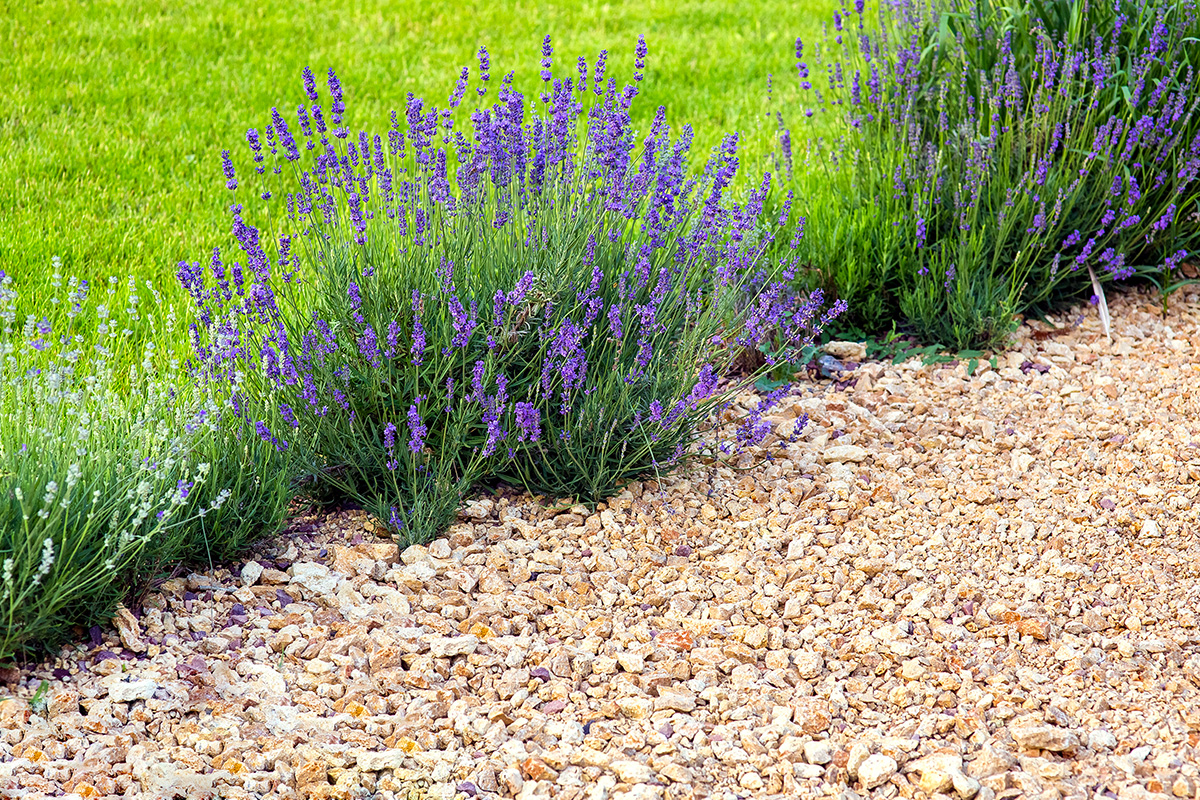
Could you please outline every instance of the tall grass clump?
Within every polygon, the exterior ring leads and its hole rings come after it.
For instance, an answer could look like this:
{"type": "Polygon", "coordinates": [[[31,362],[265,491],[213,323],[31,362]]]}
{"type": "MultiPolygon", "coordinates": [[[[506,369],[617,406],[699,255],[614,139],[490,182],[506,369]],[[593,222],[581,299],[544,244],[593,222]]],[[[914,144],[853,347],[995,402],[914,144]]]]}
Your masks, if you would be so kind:
{"type": "MultiPolygon", "coordinates": [[[[930,5],[894,0],[868,13],[862,0],[836,15],[827,40],[814,47],[796,41],[797,73],[806,94],[806,118],[834,117],[834,135],[800,140],[794,181],[810,226],[802,245],[802,285],[830,288],[850,302],[856,324],[876,330],[902,317],[926,340],[960,348],[997,346],[1013,328],[1013,315],[1047,303],[1092,294],[1098,284],[1144,274],[1168,290],[1180,285],[1179,269],[1200,238],[1200,119],[1197,115],[1196,67],[1200,59],[1200,16],[1193,0],[1120,0],[1105,3],[999,0],[938,0],[930,5]]],[[[794,133],[781,130],[786,157],[794,133]]]]}
{"type": "Polygon", "coordinates": [[[56,269],[50,284],[63,293],[50,299],[61,308],[57,329],[46,317],[18,318],[19,299],[12,277],[0,272],[0,663],[56,645],[87,627],[109,619],[119,601],[172,562],[210,563],[230,556],[251,539],[278,528],[291,497],[285,460],[257,436],[248,436],[229,423],[229,415],[190,385],[170,347],[180,336],[174,313],[152,289],[150,304],[135,286],[114,281],[97,288],[75,279],[64,282],[56,269]]]}
{"type": "MultiPolygon", "coordinates": [[[[639,40],[635,81],[621,88],[606,73],[606,51],[591,66],[582,59],[556,78],[548,36],[541,65],[542,91],[534,98],[516,91],[509,77],[493,81],[487,51],[481,48],[476,79],[464,68],[444,107],[430,107],[413,95],[385,133],[350,132],[343,88],[331,69],[324,98],[311,71],[304,70],[304,96],[293,113],[273,109],[270,125],[246,133],[248,170],[223,153],[224,181],[236,199],[231,208],[235,256],[215,251],[208,263],[181,263],[179,276],[195,303],[193,370],[226,392],[233,411],[279,447],[307,447],[310,492],[355,499],[393,527],[405,542],[427,539],[448,525],[465,493],[481,482],[507,481],[537,493],[596,502],[638,475],[669,469],[686,458],[740,383],[723,382],[723,374],[742,348],[768,346],[777,359],[793,358],[840,307],[822,310],[821,293],[800,296],[767,275],[791,267],[790,254],[772,266],[762,258],[788,214],[768,220],[762,211],[771,176],[763,176],[740,204],[729,197],[738,170],[737,137],[729,136],[696,177],[691,174],[691,129],[673,133],[661,108],[644,136],[633,130],[630,113],[646,48],[639,40]],[[272,418],[253,419],[241,406],[249,398],[264,400],[272,418]],[[473,94],[482,105],[465,115],[462,101],[473,94]]],[[[760,439],[767,430],[756,411],[717,446],[732,449],[760,439]]]]}

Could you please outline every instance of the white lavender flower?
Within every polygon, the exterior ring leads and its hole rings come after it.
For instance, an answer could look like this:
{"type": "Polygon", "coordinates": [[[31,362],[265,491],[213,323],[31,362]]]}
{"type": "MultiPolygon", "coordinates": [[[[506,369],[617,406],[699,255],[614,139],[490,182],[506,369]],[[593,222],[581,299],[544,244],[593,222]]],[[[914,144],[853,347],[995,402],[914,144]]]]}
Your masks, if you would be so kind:
{"type": "Polygon", "coordinates": [[[54,541],[48,537],[43,540],[43,548],[40,566],[32,579],[32,585],[36,586],[41,584],[42,581],[49,572],[55,561],[54,541]]]}

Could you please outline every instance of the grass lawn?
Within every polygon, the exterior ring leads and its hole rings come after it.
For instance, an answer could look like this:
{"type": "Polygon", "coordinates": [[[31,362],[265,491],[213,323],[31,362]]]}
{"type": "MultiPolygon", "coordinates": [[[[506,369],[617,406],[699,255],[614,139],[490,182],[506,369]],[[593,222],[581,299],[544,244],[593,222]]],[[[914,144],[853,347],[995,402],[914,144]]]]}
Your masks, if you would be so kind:
{"type": "Polygon", "coordinates": [[[675,126],[690,122],[703,152],[731,129],[744,134],[746,166],[764,167],[773,122],[767,118],[766,75],[776,75],[775,102],[795,96],[792,45],[796,36],[813,37],[836,6],[829,0],[735,3],[698,0],[641,0],[599,3],[462,2],[450,4],[368,0],[340,7],[307,1],[250,5],[219,0],[69,2],[51,0],[3,16],[0,56],[0,229],[0,267],[14,276],[27,297],[46,278],[51,256],[61,255],[66,273],[88,278],[134,274],[174,290],[174,264],[182,258],[197,259],[228,238],[219,157],[221,148],[231,148],[245,164],[244,130],[265,125],[275,104],[291,118],[303,98],[299,71],[308,64],[319,74],[332,65],[346,88],[350,127],[383,132],[391,108],[401,108],[409,90],[442,105],[462,65],[476,66],[474,54],[481,44],[491,50],[493,81],[514,68],[518,88],[536,92],[540,39],[553,35],[557,65],[609,48],[609,74],[628,81],[637,34],[645,34],[650,50],[645,88],[635,107],[643,129],[660,103],[675,126]]]}

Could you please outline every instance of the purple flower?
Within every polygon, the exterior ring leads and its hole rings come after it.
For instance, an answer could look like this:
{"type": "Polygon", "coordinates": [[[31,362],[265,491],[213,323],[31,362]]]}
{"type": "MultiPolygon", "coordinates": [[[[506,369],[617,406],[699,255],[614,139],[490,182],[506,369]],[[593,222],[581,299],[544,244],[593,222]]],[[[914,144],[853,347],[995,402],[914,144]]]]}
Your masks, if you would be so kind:
{"type": "Polygon", "coordinates": [[[234,168],[229,150],[222,150],[222,162],[223,172],[226,179],[226,188],[230,190],[236,189],[238,185],[235,175],[234,168]]]}
{"type": "Polygon", "coordinates": [[[316,87],[315,78],[310,68],[306,66],[303,70],[302,74],[304,89],[307,96],[312,103],[316,103],[319,97],[316,87]]]}
{"type": "MultiPolygon", "coordinates": [[[[331,121],[334,126],[341,126],[345,109],[342,90],[340,82],[332,68],[328,69],[328,84],[333,102],[331,108],[331,121]]],[[[346,138],[349,130],[344,127],[335,127],[334,135],[339,138],[346,138]]]]}
{"type": "Polygon", "coordinates": [[[542,69],[540,75],[544,82],[549,82],[552,78],[552,74],[551,69],[553,48],[552,47],[550,35],[546,35],[542,48],[542,56],[541,65],[542,69]]]}
{"type": "Polygon", "coordinates": [[[275,106],[271,110],[272,114],[273,127],[277,134],[280,142],[283,146],[286,152],[286,160],[291,161],[299,160],[300,155],[299,150],[285,120],[275,106]]]}
{"type": "Polygon", "coordinates": [[[359,287],[356,282],[350,282],[347,289],[347,293],[350,301],[355,320],[360,324],[364,324],[365,321],[360,311],[362,306],[362,299],[359,287]]]}
{"type": "Polygon", "coordinates": [[[424,450],[425,438],[428,433],[427,427],[422,421],[417,405],[422,402],[426,396],[422,395],[417,397],[408,409],[408,421],[410,432],[408,447],[411,453],[418,454],[424,450]]]}
{"type": "Polygon", "coordinates": [[[526,271],[517,282],[514,287],[508,294],[506,299],[509,307],[515,307],[522,303],[533,285],[535,278],[533,271],[526,271]]]}
{"type": "Polygon", "coordinates": [[[256,129],[251,128],[247,131],[246,136],[247,141],[253,154],[253,160],[257,164],[256,173],[261,174],[265,171],[262,163],[264,159],[259,135],[256,129]]]}
{"type": "Polygon", "coordinates": [[[373,327],[368,324],[358,341],[358,346],[360,354],[367,360],[373,368],[378,368],[382,365],[381,354],[379,349],[377,336],[373,327]]]}
{"type": "Polygon", "coordinates": [[[600,50],[595,66],[593,82],[593,91],[598,97],[604,93],[603,82],[608,54],[608,50],[600,50]]]}
{"type": "Polygon", "coordinates": [[[460,104],[465,94],[469,76],[469,71],[467,67],[463,67],[454,90],[449,99],[448,104],[451,109],[457,108],[460,104]]]}
{"type": "MultiPolygon", "coordinates": [[[[465,348],[469,342],[472,334],[477,326],[477,304],[475,300],[471,300],[468,308],[464,307],[457,295],[452,295],[449,301],[450,310],[453,318],[453,327],[455,334],[451,343],[452,348],[465,348]]],[[[444,354],[448,354],[449,350],[443,350],[444,354]]]]}
{"type": "Polygon", "coordinates": [[[515,414],[518,431],[518,442],[537,442],[541,438],[540,411],[530,402],[517,402],[514,407],[515,414]]]}
{"type": "Polygon", "coordinates": [[[639,35],[637,44],[635,50],[635,70],[634,77],[635,81],[640,82],[643,78],[643,72],[648,51],[644,36],[639,35]]]}

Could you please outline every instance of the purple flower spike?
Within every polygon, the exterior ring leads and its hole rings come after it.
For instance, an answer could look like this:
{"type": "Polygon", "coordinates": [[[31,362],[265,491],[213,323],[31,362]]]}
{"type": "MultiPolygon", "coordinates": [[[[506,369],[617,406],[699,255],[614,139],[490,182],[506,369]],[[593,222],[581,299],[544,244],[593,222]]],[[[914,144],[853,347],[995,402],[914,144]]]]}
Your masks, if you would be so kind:
{"type": "Polygon", "coordinates": [[[334,136],[344,139],[348,136],[348,128],[341,127],[345,110],[345,106],[341,84],[334,71],[331,67],[328,71],[328,84],[332,98],[331,121],[334,126],[334,136]]]}
{"type": "Polygon", "coordinates": [[[303,83],[305,92],[311,103],[315,103],[319,98],[316,86],[315,78],[310,68],[306,66],[303,70],[303,83]]]}
{"type": "Polygon", "coordinates": [[[410,433],[408,447],[411,453],[419,454],[423,451],[425,444],[425,438],[428,433],[428,427],[423,423],[417,406],[426,398],[422,395],[416,398],[414,403],[410,405],[407,415],[410,433]]]}
{"type": "Polygon", "coordinates": [[[541,437],[540,411],[531,403],[524,402],[517,402],[514,408],[518,430],[518,442],[538,442],[541,437]]]}
{"type": "Polygon", "coordinates": [[[604,87],[603,82],[608,54],[608,50],[601,50],[598,56],[595,66],[593,82],[593,91],[598,97],[604,93],[604,87]]]}
{"type": "Polygon", "coordinates": [[[230,152],[229,150],[222,150],[222,162],[223,172],[226,179],[226,188],[232,191],[236,189],[238,185],[235,174],[230,152]]]}
{"type": "Polygon", "coordinates": [[[460,104],[465,94],[469,76],[469,71],[467,67],[463,67],[454,90],[449,99],[448,104],[451,109],[457,108],[460,104]]]}
{"type": "Polygon", "coordinates": [[[634,80],[640,82],[643,78],[643,71],[645,67],[645,62],[648,51],[644,36],[639,35],[635,51],[635,69],[634,80]]]}
{"type": "MultiPolygon", "coordinates": [[[[478,52],[480,79],[482,83],[486,84],[490,79],[490,59],[486,47],[481,46],[478,52]]],[[[477,90],[478,95],[482,97],[486,91],[486,86],[480,86],[477,90]]]]}
{"type": "Polygon", "coordinates": [[[542,48],[542,56],[541,65],[542,69],[540,75],[544,82],[549,82],[552,78],[552,74],[551,70],[553,49],[550,35],[546,35],[542,48]]]}

